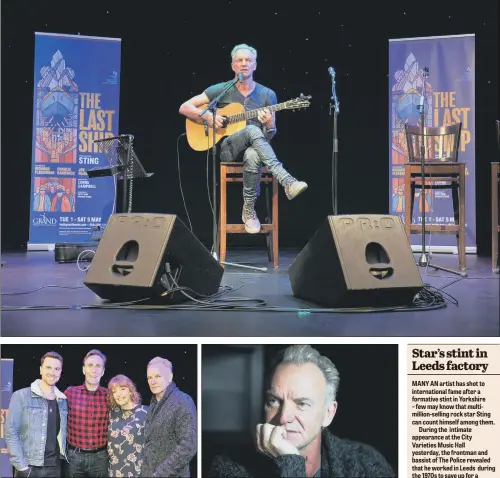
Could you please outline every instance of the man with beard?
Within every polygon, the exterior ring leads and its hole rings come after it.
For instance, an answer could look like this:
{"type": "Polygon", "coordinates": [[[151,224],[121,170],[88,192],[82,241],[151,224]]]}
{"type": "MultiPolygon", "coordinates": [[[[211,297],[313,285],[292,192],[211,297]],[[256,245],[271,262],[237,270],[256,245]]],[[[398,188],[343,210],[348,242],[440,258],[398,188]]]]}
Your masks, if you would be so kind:
{"type": "Polygon", "coordinates": [[[307,345],[293,345],[278,354],[271,371],[265,406],[265,423],[255,425],[255,450],[243,450],[240,457],[217,456],[212,464],[209,476],[216,477],[343,477],[392,477],[396,475],[381,454],[370,446],[335,437],[327,428],[334,418],[337,408],[336,395],[339,383],[339,373],[329,358],[320,355],[318,351],[307,345]]]}
{"type": "Polygon", "coordinates": [[[55,385],[59,381],[62,371],[63,359],[57,352],[48,352],[41,359],[40,373],[41,378],[34,381],[31,386],[14,392],[11,398],[5,425],[5,435],[10,461],[15,469],[15,477],[61,477],[61,459],[66,459],[67,398],[55,385]]]}

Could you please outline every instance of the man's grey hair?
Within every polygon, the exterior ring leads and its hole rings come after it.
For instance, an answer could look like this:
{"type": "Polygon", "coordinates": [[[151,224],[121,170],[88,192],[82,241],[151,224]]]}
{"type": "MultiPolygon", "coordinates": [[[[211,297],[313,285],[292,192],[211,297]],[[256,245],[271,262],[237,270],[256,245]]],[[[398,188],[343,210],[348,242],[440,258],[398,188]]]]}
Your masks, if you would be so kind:
{"type": "Polygon", "coordinates": [[[318,366],[326,380],[326,402],[329,403],[336,399],[340,379],[338,370],[329,358],[321,355],[318,351],[309,345],[304,345],[292,345],[278,353],[273,369],[273,372],[280,364],[289,364],[302,365],[308,363],[312,363],[318,366]]]}
{"type": "Polygon", "coordinates": [[[246,44],[238,44],[232,49],[231,54],[231,59],[234,60],[234,57],[237,51],[242,49],[246,49],[250,51],[251,51],[255,58],[256,61],[257,57],[257,50],[253,47],[250,46],[246,44]]]}
{"type": "Polygon", "coordinates": [[[170,371],[172,374],[173,372],[173,366],[171,362],[167,359],[160,357],[156,357],[152,359],[151,359],[147,366],[147,368],[148,368],[156,364],[160,363],[167,367],[170,371]]]}

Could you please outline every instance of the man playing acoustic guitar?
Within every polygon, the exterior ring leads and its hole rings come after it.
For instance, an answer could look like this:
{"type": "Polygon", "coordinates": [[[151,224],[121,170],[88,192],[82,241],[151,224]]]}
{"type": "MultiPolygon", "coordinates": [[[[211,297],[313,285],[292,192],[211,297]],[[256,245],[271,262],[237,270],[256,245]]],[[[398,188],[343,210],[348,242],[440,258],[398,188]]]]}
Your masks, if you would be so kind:
{"type": "MultiPolygon", "coordinates": [[[[267,108],[259,111],[256,119],[249,118],[244,128],[224,138],[221,144],[221,162],[244,161],[243,186],[243,197],[244,201],[242,220],[248,233],[257,233],[262,229],[254,207],[260,192],[260,179],[263,164],[267,168],[283,187],[288,199],[293,199],[308,187],[306,183],[295,179],[285,170],[269,143],[276,133],[275,113],[271,113],[267,108]]],[[[277,104],[277,97],[274,91],[254,81],[253,74],[256,68],[257,51],[244,43],[234,47],[231,53],[232,61],[231,66],[236,79],[241,72],[243,80],[228,90],[220,100],[219,107],[233,103],[241,103],[247,111],[277,104]]],[[[212,85],[201,94],[193,97],[181,105],[179,112],[191,120],[199,123],[202,106],[206,105],[220,94],[232,81],[212,85]]],[[[215,120],[211,112],[207,111],[201,119],[212,129],[215,123],[216,133],[225,128],[224,117],[216,115],[215,120]]]]}

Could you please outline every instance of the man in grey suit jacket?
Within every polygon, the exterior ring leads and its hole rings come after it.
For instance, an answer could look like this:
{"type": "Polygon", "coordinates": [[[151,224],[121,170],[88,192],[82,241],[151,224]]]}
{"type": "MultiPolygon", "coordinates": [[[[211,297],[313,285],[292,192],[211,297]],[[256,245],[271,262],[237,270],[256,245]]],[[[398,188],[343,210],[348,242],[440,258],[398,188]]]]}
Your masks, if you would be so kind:
{"type": "Polygon", "coordinates": [[[180,390],[173,381],[173,370],[172,363],[166,359],[157,357],[150,361],[147,367],[147,376],[149,387],[154,395],[151,400],[146,420],[144,433],[145,437],[143,462],[141,472],[141,477],[190,477],[189,465],[191,460],[197,452],[197,417],[195,404],[190,396],[180,390]]]}

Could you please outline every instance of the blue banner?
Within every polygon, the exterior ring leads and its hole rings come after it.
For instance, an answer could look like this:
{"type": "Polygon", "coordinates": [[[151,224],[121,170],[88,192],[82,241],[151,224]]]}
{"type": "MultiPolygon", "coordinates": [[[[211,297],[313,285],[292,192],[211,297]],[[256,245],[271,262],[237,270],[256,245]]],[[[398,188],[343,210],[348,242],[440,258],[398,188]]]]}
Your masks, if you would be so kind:
{"type": "MultiPolygon", "coordinates": [[[[389,40],[389,95],[390,189],[389,196],[391,213],[399,216],[404,220],[404,164],[408,158],[404,127],[405,121],[409,124],[419,124],[419,111],[418,106],[423,93],[423,67],[429,67],[429,74],[426,80],[425,103],[425,126],[444,126],[462,122],[461,139],[458,160],[466,163],[466,247],[468,252],[476,252],[475,170],[475,36],[471,34],[458,36],[414,38],[389,40]]],[[[454,218],[451,189],[431,190],[425,194],[425,224],[441,225],[454,224],[454,218]]],[[[456,251],[456,236],[452,234],[432,234],[426,241],[426,245],[431,246],[432,250],[448,250],[456,251]]],[[[423,205],[422,196],[417,189],[415,197],[415,204],[412,222],[419,225],[422,221],[423,205]]],[[[421,234],[412,234],[410,244],[421,247],[421,234]]]]}
{"type": "Polygon", "coordinates": [[[100,151],[96,140],[118,135],[121,47],[120,39],[41,33],[35,33],[35,50],[31,198],[29,241],[28,248],[37,249],[32,245],[63,243],[89,243],[92,230],[97,226],[105,227],[110,215],[115,211],[116,182],[114,177],[88,178],[87,169],[109,167],[109,160],[100,151]]]}
{"type": "Polygon", "coordinates": [[[8,408],[13,391],[13,359],[5,359],[1,358],[1,398],[2,402],[1,415],[1,451],[2,457],[1,472],[1,476],[7,478],[13,477],[13,466],[10,464],[8,451],[5,439],[5,423],[8,411],[8,408]]]}

